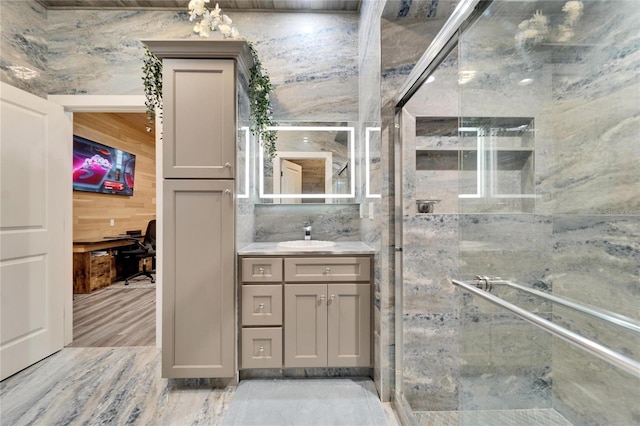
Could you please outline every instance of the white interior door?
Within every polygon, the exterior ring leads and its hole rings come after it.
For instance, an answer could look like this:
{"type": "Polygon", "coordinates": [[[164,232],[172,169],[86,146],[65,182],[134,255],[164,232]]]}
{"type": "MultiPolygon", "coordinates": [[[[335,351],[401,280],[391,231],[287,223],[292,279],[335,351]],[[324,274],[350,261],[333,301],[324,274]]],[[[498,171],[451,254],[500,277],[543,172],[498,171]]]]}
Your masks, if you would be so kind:
{"type": "Polygon", "coordinates": [[[69,226],[64,220],[70,217],[72,156],[65,139],[72,134],[62,107],[4,83],[0,83],[0,201],[0,381],[61,349],[64,344],[64,285],[71,287],[71,256],[72,248],[69,226]]]}
{"type": "MultiPolygon", "coordinates": [[[[285,194],[302,194],[302,166],[291,161],[283,159],[281,159],[280,193],[285,194]]],[[[301,203],[301,198],[293,198],[289,199],[282,199],[282,202],[291,203],[301,203]]]]}

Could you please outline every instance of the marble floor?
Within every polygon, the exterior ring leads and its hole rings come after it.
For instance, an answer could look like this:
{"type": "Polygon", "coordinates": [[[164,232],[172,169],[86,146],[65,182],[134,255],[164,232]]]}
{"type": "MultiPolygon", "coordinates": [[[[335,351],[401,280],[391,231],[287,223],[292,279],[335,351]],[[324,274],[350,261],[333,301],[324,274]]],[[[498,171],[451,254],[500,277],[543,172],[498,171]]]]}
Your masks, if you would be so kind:
{"type": "MultiPolygon", "coordinates": [[[[5,425],[161,425],[221,425],[233,399],[236,386],[213,387],[207,380],[168,380],[160,377],[160,352],[155,347],[67,348],[0,382],[0,424],[5,425]]],[[[383,406],[389,425],[398,424],[390,405],[385,403],[383,406]]]]}

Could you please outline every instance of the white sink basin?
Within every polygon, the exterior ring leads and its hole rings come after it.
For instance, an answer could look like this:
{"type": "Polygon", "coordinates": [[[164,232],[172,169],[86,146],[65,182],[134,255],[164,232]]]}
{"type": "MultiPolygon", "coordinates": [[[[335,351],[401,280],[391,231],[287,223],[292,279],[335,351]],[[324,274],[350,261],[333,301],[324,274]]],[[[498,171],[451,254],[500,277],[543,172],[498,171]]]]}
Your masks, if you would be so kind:
{"type": "Polygon", "coordinates": [[[335,245],[335,243],[331,241],[313,240],[296,240],[292,241],[280,242],[279,241],[278,246],[282,248],[299,249],[312,249],[327,248],[331,247],[335,245]]]}

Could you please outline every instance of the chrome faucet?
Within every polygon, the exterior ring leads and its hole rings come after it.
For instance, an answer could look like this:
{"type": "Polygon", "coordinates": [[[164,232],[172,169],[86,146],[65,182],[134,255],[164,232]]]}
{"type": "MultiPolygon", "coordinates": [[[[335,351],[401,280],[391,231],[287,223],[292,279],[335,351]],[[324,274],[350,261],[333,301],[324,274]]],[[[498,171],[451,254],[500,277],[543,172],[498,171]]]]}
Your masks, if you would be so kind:
{"type": "Polygon", "coordinates": [[[309,223],[305,223],[304,226],[304,230],[305,234],[304,239],[307,240],[311,240],[311,232],[312,228],[310,224],[309,223]]]}

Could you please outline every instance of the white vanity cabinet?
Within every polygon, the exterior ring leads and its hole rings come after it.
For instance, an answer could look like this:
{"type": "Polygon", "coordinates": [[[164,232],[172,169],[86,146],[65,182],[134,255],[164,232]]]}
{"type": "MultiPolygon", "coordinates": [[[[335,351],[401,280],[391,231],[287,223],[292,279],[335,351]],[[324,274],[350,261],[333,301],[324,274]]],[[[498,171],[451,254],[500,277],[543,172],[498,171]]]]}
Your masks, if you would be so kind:
{"type": "Polygon", "coordinates": [[[242,329],[241,368],[371,367],[371,297],[372,257],[367,255],[332,256],[324,255],[309,256],[245,257],[241,259],[241,325],[242,329]]]}

